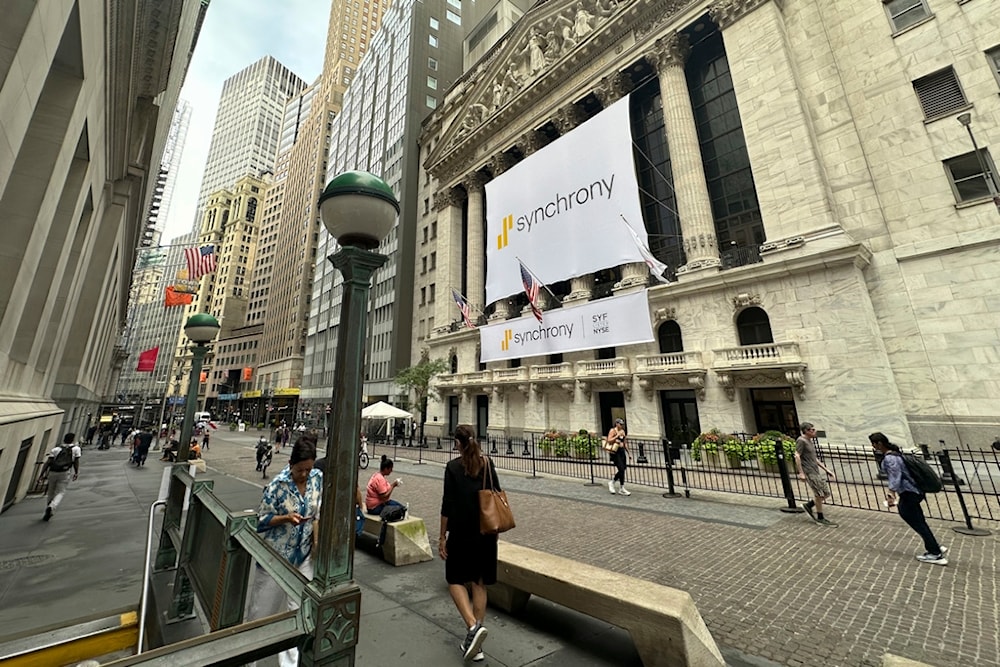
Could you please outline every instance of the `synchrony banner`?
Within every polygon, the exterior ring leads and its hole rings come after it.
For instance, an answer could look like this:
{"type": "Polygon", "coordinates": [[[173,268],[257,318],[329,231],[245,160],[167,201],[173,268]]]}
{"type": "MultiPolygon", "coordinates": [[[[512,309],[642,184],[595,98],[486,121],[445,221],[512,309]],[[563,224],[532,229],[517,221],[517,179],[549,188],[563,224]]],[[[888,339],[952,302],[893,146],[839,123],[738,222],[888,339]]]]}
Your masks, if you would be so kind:
{"type": "Polygon", "coordinates": [[[522,291],[518,257],[543,283],[548,284],[629,262],[643,262],[644,258],[621,218],[630,224],[641,241],[648,246],[647,234],[643,223],[633,157],[629,115],[629,100],[627,96],[486,184],[487,265],[486,302],[490,303],[522,291]]]}
{"type": "Polygon", "coordinates": [[[647,342],[654,340],[647,305],[647,292],[643,291],[587,302],[583,305],[545,311],[542,323],[529,316],[480,327],[481,339],[481,361],[486,362],[647,342]]]}

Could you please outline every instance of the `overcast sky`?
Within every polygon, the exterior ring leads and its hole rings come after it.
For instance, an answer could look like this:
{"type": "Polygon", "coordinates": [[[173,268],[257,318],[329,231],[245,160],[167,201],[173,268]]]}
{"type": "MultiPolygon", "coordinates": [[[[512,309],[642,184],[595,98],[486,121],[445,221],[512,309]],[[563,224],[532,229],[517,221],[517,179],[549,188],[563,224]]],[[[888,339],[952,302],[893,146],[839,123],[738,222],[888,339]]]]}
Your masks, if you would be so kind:
{"type": "Polygon", "coordinates": [[[197,201],[223,82],[232,75],[266,55],[271,55],[309,84],[321,72],[331,0],[211,0],[181,94],[192,105],[192,116],[182,157],[180,171],[164,228],[163,239],[170,239],[190,231],[195,221],[197,201]]]}

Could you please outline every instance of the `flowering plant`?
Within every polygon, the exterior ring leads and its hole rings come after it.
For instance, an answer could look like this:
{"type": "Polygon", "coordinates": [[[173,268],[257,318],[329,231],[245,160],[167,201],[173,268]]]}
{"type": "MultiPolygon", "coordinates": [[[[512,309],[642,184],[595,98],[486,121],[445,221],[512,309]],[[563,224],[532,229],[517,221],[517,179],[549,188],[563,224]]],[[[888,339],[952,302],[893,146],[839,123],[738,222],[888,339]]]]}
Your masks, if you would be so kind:
{"type": "Polygon", "coordinates": [[[700,461],[702,457],[702,453],[718,453],[720,445],[727,436],[717,429],[714,428],[709,431],[701,433],[692,443],[692,458],[696,461],[700,461]]]}

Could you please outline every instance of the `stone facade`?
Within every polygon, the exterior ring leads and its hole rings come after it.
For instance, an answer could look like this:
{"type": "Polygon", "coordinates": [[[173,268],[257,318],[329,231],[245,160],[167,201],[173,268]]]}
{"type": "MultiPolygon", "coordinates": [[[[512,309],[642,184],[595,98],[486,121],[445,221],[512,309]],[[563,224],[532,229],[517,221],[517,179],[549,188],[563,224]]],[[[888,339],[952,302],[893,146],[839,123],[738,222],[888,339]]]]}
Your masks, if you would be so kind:
{"type": "MultiPolygon", "coordinates": [[[[1000,145],[998,79],[985,53],[1000,43],[1000,19],[987,0],[927,0],[926,17],[904,26],[880,3],[860,0],[816,4],[805,0],[631,1],[541,2],[451,88],[443,105],[424,123],[422,195],[433,201],[437,272],[415,278],[415,290],[445,291],[435,302],[415,309],[414,347],[451,360],[455,371],[437,378],[437,400],[430,403],[428,433],[447,433],[457,423],[476,423],[480,432],[537,433],[549,428],[607,430],[611,414],[625,413],[633,436],[680,438],[675,408],[682,401],[698,427],[750,432],[775,427],[793,431],[797,420],[814,421],[832,442],[863,443],[874,429],[906,443],[944,441],[985,447],[1000,431],[1000,361],[996,345],[1000,311],[1000,223],[980,168],[972,197],[953,181],[950,159],[975,160],[970,138],[957,116],[969,111],[980,149],[1000,145]],[[645,95],[659,95],[686,262],[676,267],[676,281],[648,289],[653,332],[679,326],[682,348],[662,352],[661,342],[617,348],[608,360],[593,351],[480,366],[477,332],[459,328],[460,314],[446,292],[451,285],[480,305],[483,258],[478,252],[479,186],[626,93],[640,87],[645,95]],[[733,87],[744,146],[753,180],[746,215],[761,221],[763,238],[747,224],[738,244],[720,205],[710,126],[701,76],[712,39],[725,54],[710,65],[733,87]],[[928,116],[912,82],[951,66],[961,90],[946,109],[928,116]],[[762,317],[771,339],[751,322],[762,317]]],[[[640,289],[649,282],[642,265],[615,268],[613,291],[640,289]]],[[[574,278],[564,301],[604,296],[592,277],[574,278]]],[[[493,320],[521,315],[507,300],[482,308],[493,320]]]]}

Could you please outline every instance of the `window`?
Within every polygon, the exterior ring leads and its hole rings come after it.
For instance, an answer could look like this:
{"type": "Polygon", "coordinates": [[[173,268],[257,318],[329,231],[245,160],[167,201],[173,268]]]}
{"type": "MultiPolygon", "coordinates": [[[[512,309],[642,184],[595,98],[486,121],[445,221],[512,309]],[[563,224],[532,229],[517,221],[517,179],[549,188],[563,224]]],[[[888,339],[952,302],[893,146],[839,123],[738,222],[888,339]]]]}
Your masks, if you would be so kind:
{"type": "Polygon", "coordinates": [[[433,90],[437,90],[438,82],[436,78],[428,75],[427,80],[427,86],[433,90]]]}
{"type": "Polygon", "coordinates": [[[925,0],[882,0],[895,32],[898,32],[930,16],[931,15],[925,0]]]}
{"type": "Polygon", "coordinates": [[[428,42],[431,47],[437,47],[438,45],[438,38],[434,35],[428,35],[428,42]]]}
{"type": "Polygon", "coordinates": [[[658,330],[658,340],[660,353],[674,353],[683,351],[683,347],[681,331],[676,321],[672,320],[668,320],[661,325],[658,330]]]}
{"type": "Polygon", "coordinates": [[[987,149],[980,149],[978,157],[972,152],[944,161],[956,199],[959,203],[973,201],[991,196],[991,192],[986,177],[992,179],[995,189],[1000,190],[1000,186],[997,182],[995,166],[987,149]],[[984,175],[984,164],[986,172],[984,175]]]}
{"type": "Polygon", "coordinates": [[[1000,46],[996,46],[985,53],[991,66],[993,73],[997,80],[998,84],[1000,84],[1000,46]]]}
{"type": "Polygon", "coordinates": [[[446,18],[457,25],[461,25],[461,16],[454,12],[450,10],[446,10],[446,18]]]}
{"type": "Polygon", "coordinates": [[[429,22],[430,28],[434,30],[438,30],[440,26],[439,21],[439,20],[433,17],[430,17],[429,22]]]}
{"type": "Polygon", "coordinates": [[[913,85],[921,104],[926,119],[933,119],[966,107],[967,103],[956,75],[952,67],[947,68],[913,81],[913,85]]]}
{"type": "Polygon", "coordinates": [[[751,307],[739,312],[736,322],[740,344],[742,346],[773,343],[773,337],[768,317],[765,311],[758,307],[751,307]]]}
{"type": "Polygon", "coordinates": [[[430,70],[436,71],[438,68],[438,62],[435,58],[428,57],[428,61],[427,65],[430,70]]]}
{"type": "MultiPolygon", "coordinates": [[[[423,214],[429,214],[429,198],[423,198],[423,214]]],[[[424,227],[424,243],[427,239],[427,231],[424,227]]]]}
{"type": "Polygon", "coordinates": [[[430,95],[427,95],[425,101],[427,108],[431,109],[435,109],[437,105],[436,98],[430,95]]]}
{"type": "Polygon", "coordinates": [[[422,264],[421,275],[426,274],[427,270],[427,258],[426,256],[421,258],[422,264]]]}

